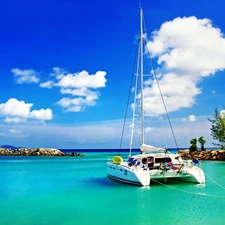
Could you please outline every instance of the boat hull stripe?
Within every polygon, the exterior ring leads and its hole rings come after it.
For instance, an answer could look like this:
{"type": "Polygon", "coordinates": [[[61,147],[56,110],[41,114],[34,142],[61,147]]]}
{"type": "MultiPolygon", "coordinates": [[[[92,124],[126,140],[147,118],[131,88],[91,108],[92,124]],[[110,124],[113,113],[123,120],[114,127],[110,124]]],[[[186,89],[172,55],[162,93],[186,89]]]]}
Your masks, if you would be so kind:
{"type": "Polygon", "coordinates": [[[132,181],[120,178],[107,174],[107,175],[109,178],[123,182],[124,182],[137,185],[140,186],[141,186],[143,185],[139,182],[132,181]]]}

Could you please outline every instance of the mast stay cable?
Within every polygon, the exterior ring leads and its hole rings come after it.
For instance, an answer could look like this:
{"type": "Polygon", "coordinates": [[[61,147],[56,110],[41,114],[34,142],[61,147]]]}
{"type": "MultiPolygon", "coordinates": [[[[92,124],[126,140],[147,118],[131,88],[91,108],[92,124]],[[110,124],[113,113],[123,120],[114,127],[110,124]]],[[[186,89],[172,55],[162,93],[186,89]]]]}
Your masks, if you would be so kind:
{"type": "Polygon", "coordinates": [[[123,139],[125,128],[127,117],[129,105],[130,102],[131,92],[133,81],[133,77],[134,77],[133,75],[135,70],[136,64],[135,62],[138,60],[136,60],[138,56],[139,46],[140,45],[137,45],[137,49],[136,51],[135,58],[133,66],[131,79],[129,89],[128,98],[126,106],[124,120],[123,124],[121,137],[120,142],[119,149],[123,148],[122,147],[123,139]]]}
{"type": "MultiPolygon", "coordinates": [[[[165,102],[163,96],[162,92],[160,87],[158,78],[154,68],[151,56],[149,51],[147,47],[146,46],[146,48],[148,55],[150,63],[151,68],[155,79],[159,90],[162,101],[166,114],[170,127],[173,137],[176,147],[178,150],[178,146],[174,131],[172,125],[169,115],[165,102]]],[[[147,40],[146,42],[147,36],[145,39],[145,45],[147,46],[147,40]]]]}

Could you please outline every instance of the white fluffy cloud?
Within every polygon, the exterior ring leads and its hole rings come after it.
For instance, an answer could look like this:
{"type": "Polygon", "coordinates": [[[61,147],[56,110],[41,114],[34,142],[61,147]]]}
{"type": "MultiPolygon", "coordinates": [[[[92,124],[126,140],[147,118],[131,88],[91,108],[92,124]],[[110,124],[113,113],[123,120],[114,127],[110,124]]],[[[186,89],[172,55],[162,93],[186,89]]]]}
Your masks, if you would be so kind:
{"type": "Polygon", "coordinates": [[[39,82],[39,78],[37,77],[38,73],[35,71],[31,69],[24,69],[24,70],[17,68],[13,68],[11,71],[14,75],[17,83],[21,84],[24,83],[37,83],[39,82]]]}
{"type": "MultiPolygon", "coordinates": [[[[46,88],[50,89],[53,87],[60,87],[60,94],[72,95],[74,98],[63,98],[56,103],[62,106],[68,112],[76,112],[83,111],[88,106],[94,106],[99,96],[99,92],[98,89],[106,86],[107,79],[106,78],[106,71],[98,71],[94,74],[90,74],[84,70],[80,72],[74,73],[70,73],[66,70],[58,67],[54,67],[52,73],[50,73],[51,80],[48,80],[44,82],[40,82],[40,88],[46,88]]],[[[16,79],[16,82],[20,84],[25,83],[37,83],[41,80],[37,77],[38,73],[34,70],[30,69],[25,69],[13,68],[11,71],[14,75],[16,79]]],[[[44,109],[36,111],[30,112],[30,108],[33,105],[25,104],[24,102],[19,104],[23,104],[27,105],[20,110],[23,115],[19,115],[25,117],[26,117],[28,113],[30,117],[38,119],[42,118],[51,119],[52,113],[49,109],[45,110],[44,109]]],[[[11,121],[17,122],[21,120],[21,118],[11,118],[7,117],[5,121],[10,122],[11,121]]],[[[12,109],[7,108],[12,106],[9,104],[4,107],[4,112],[8,110],[12,113],[12,109]]]]}
{"type": "MultiPolygon", "coordinates": [[[[195,97],[202,92],[198,86],[204,77],[212,75],[219,71],[225,70],[225,39],[219,28],[213,27],[211,21],[208,19],[198,19],[193,16],[191,17],[177,18],[172,21],[166,22],[162,25],[158,31],[153,32],[153,39],[147,43],[147,47],[152,56],[153,57],[157,58],[158,65],[157,72],[161,73],[159,79],[160,86],[169,112],[174,111],[184,107],[191,107],[195,102],[195,97]]],[[[152,83],[151,87],[148,86],[144,91],[145,95],[145,110],[150,113],[159,114],[163,112],[163,106],[156,94],[156,89],[157,83],[153,80],[146,82],[147,83],[152,83]]]]}
{"type": "Polygon", "coordinates": [[[220,115],[224,117],[225,117],[225,110],[221,110],[223,111],[220,111],[220,115]]]}
{"type": "MultiPolygon", "coordinates": [[[[164,99],[166,103],[167,110],[171,112],[171,111],[175,111],[180,109],[182,107],[189,107],[193,105],[195,101],[194,96],[195,96],[201,92],[189,78],[190,77],[180,75],[173,73],[169,73],[162,77],[160,81],[160,85],[164,99]]],[[[144,90],[144,99],[145,111],[150,113],[153,114],[163,114],[165,111],[164,106],[160,97],[160,94],[157,86],[157,82],[154,80],[151,85],[151,87],[146,87],[144,90]]]]}
{"type": "Polygon", "coordinates": [[[106,79],[105,77],[106,73],[107,72],[101,71],[96,72],[94,75],[88,75],[90,74],[86,71],[81,71],[81,72],[73,74],[68,74],[62,77],[60,77],[60,79],[57,85],[58,86],[66,88],[70,87],[73,88],[83,88],[83,87],[87,88],[91,88],[95,89],[98,88],[105,87],[106,79]]]}
{"type": "Polygon", "coordinates": [[[188,121],[189,122],[196,122],[197,120],[196,116],[194,115],[190,115],[186,118],[181,118],[181,122],[184,123],[188,121]]]}
{"type": "Polygon", "coordinates": [[[45,120],[51,120],[53,116],[52,114],[52,110],[48,108],[46,109],[44,109],[34,110],[29,113],[29,117],[34,119],[45,120]]]}
{"type": "MultiPolygon", "coordinates": [[[[98,89],[106,86],[107,79],[106,78],[106,71],[98,71],[94,74],[90,74],[84,70],[80,72],[74,73],[70,73],[66,70],[58,67],[54,67],[52,73],[50,73],[51,80],[40,82],[40,88],[46,88],[51,89],[52,87],[56,87],[60,88],[60,93],[64,95],[69,95],[74,96],[71,98],[65,97],[58,101],[57,104],[62,106],[66,112],[76,112],[83,111],[88,106],[95,106],[96,102],[100,95],[98,89]]],[[[37,83],[41,80],[37,77],[38,73],[34,70],[30,69],[28,70],[24,70],[17,68],[11,70],[16,78],[16,82],[20,84],[25,83],[37,83]]],[[[26,107],[21,109],[21,113],[26,113],[26,115],[21,115],[25,117],[28,113],[30,117],[38,119],[43,118],[50,119],[52,115],[52,112],[48,110],[41,110],[30,112],[31,105],[26,104],[26,107]],[[24,111],[25,108],[27,109],[24,111]]],[[[7,118],[6,120],[7,122],[12,121],[17,122],[21,119],[15,118],[7,118]]],[[[6,107],[12,107],[10,105],[6,107]]],[[[7,110],[5,107],[4,110],[7,110]]],[[[8,110],[13,111],[11,109],[8,110]]]]}
{"type": "Polygon", "coordinates": [[[59,91],[63,94],[70,94],[74,96],[87,96],[88,98],[97,99],[98,97],[98,93],[96,91],[92,91],[86,88],[73,89],[69,88],[65,89],[63,88],[59,91]]]}
{"type": "Polygon", "coordinates": [[[84,110],[86,106],[94,106],[96,104],[95,99],[91,98],[88,96],[85,98],[80,98],[82,97],[74,98],[66,98],[66,97],[61,99],[61,100],[57,102],[57,104],[62,106],[68,112],[77,112],[82,111],[84,110]]]}
{"type": "Polygon", "coordinates": [[[8,131],[10,134],[14,134],[17,135],[23,133],[21,131],[13,129],[9,129],[8,131]]]}
{"type": "Polygon", "coordinates": [[[53,67],[53,73],[49,74],[53,77],[54,76],[56,80],[54,81],[47,81],[40,84],[40,87],[45,88],[52,88],[53,86],[61,88],[59,93],[74,96],[71,98],[65,97],[58,101],[57,104],[63,107],[66,112],[76,112],[83,111],[88,106],[94,106],[99,96],[99,92],[98,89],[105,87],[107,81],[105,77],[107,72],[102,71],[98,71],[94,74],[90,74],[86,71],[82,71],[77,73],[69,73],[64,69],[57,67],[53,67]]]}
{"type": "Polygon", "coordinates": [[[30,110],[33,104],[27,103],[26,103],[23,101],[18,101],[18,100],[14,98],[10,98],[6,103],[1,103],[0,106],[0,113],[4,115],[16,116],[21,117],[28,117],[30,110]]]}
{"type": "Polygon", "coordinates": [[[47,82],[40,83],[40,87],[45,88],[51,89],[54,85],[55,83],[52,81],[45,81],[47,82]]]}
{"type": "Polygon", "coordinates": [[[153,37],[153,41],[148,43],[148,48],[151,52],[153,56],[159,56],[159,64],[164,62],[168,69],[182,69],[186,72],[192,73],[199,74],[203,76],[207,76],[214,73],[218,70],[223,70],[225,66],[225,61],[223,60],[225,56],[225,40],[222,33],[221,33],[220,29],[213,27],[211,21],[207,19],[198,19],[193,16],[191,17],[177,18],[172,21],[166,22],[162,25],[159,31],[154,32],[153,37]]]}
{"type": "Polygon", "coordinates": [[[190,115],[188,118],[190,122],[194,122],[197,121],[196,117],[194,115],[190,115]]]}
{"type": "Polygon", "coordinates": [[[6,117],[4,121],[4,122],[9,123],[17,123],[26,122],[26,119],[25,118],[17,117],[6,117]]]}
{"type": "Polygon", "coordinates": [[[34,105],[30,103],[26,103],[23,101],[18,101],[18,100],[14,98],[10,98],[6,103],[1,103],[0,106],[0,115],[5,116],[6,116],[5,122],[13,122],[17,123],[29,118],[33,119],[44,120],[51,120],[53,116],[52,111],[51,109],[45,109],[35,110],[31,111],[31,107],[34,105]]]}

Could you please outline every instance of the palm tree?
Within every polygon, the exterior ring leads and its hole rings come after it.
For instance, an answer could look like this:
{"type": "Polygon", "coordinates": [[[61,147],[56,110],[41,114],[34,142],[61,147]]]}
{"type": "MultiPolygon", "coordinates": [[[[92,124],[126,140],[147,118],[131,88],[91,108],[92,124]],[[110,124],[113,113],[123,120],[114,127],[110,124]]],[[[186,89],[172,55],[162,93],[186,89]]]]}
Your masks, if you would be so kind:
{"type": "Polygon", "coordinates": [[[204,145],[206,142],[206,141],[202,135],[198,140],[198,142],[199,142],[201,146],[201,150],[204,151],[205,150],[204,145]]]}
{"type": "Polygon", "coordinates": [[[197,140],[198,139],[194,138],[190,140],[191,146],[190,145],[189,150],[190,152],[197,151],[197,140]]]}

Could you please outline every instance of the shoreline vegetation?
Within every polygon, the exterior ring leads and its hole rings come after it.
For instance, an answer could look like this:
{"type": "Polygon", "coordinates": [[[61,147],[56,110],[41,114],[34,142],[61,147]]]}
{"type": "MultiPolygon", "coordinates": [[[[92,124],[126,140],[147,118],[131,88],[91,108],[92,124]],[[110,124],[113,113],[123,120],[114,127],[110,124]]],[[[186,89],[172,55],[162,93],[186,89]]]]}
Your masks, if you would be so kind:
{"type": "Polygon", "coordinates": [[[69,153],[65,153],[59,150],[60,149],[50,148],[21,148],[17,149],[5,148],[0,148],[0,156],[73,156],[80,157],[84,156],[84,154],[73,152],[69,153]]]}

